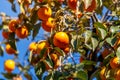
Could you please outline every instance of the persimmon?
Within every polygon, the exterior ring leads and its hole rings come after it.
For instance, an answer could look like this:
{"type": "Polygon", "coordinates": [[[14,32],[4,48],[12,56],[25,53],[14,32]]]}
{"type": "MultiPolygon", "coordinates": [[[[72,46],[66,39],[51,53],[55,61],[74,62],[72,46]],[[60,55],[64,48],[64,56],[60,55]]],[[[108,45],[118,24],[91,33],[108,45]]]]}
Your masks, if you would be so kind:
{"type": "Polygon", "coordinates": [[[63,50],[67,55],[69,53],[70,49],[69,45],[68,47],[64,48],[63,50]]]}
{"type": "Polygon", "coordinates": [[[87,0],[84,0],[84,10],[87,12],[92,12],[96,9],[97,5],[97,4],[96,0],[92,0],[89,6],[87,3],[87,0]]]}
{"type": "Polygon", "coordinates": [[[68,0],[67,5],[68,3],[69,8],[73,10],[76,10],[77,2],[77,0],[68,0]]]}
{"type": "Polygon", "coordinates": [[[79,58],[80,63],[84,60],[83,56],[80,56],[80,60],[79,58]]]}
{"type": "Polygon", "coordinates": [[[111,68],[115,69],[116,68],[120,66],[119,58],[117,57],[115,57],[110,60],[110,64],[111,68]]]}
{"type": "Polygon", "coordinates": [[[57,54],[53,53],[51,54],[50,55],[51,59],[55,62],[58,58],[57,54]]]}
{"type": "Polygon", "coordinates": [[[59,59],[57,59],[54,63],[54,69],[57,69],[61,64],[61,63],[59,59]]]}
{"type": "Polygon", "coordinates": [[[100,76],[101,80],[106,80],[105,74],[106,68],[107,67],[102,67],[101,71],[100,72],[100,76]]]}
{"type": "Polygon", "coordinates": [[[115,77],[115,80],[120,80],[120,69],[117,69],[115,77]]]}
{"type": "Polygon", "coordinates": [[[7,43],[5,49],[8,54],[15,54],[17,52],[14,48],[13,49],[11,45],[7,43]]]}
{"type": "Polygon", "coordinates": [[[55,33],[55,35],[53,37],[53,43],[56,47],[63,48],[63,49],[67,47],[68,47],[69,43],[69,37],[67,33],[63,32],[59,32],[55,33]]]}
{"type": "MultiPolygon", "coordinates": [[[[38,55],[39,53],[40,55],[41,50],[45,49],[44,48],[48,49],[46,50],[49,51],[48,46],[49,48],[49,43],[45,40],[41,41],[37,44],[37,50],[36,50],[38,55]]],[[[46,56],[46,53],[43,55],[46,56]]]]}
{"type": "Polygon", "coordinates": [[[17,20],[11,20],[9,23],[9,29],[13,32],[15,32],[16,28],[17,28],[18,24],[17,20]]]}
{"type": "Polygon", "coordinates": [[[120,38],[118,38],[113,47],[116,51],[117,48],[120,44],[120,38]]]}
{"type": "Polygon", "coordinates": [[[26,26],[22,26],[22,27],[17,28],[15,32],[18,38],[23,39],[27,37],[29,33],[28,32],[28,28],[27,30],[26,26]]]}
{"type": "Polygon", "coordinates": [[[23,80],[21,76],[15,76],[17,77],[13,77],[13,80],[23,80]]]}
{"type": "Polygon", "coordinates": [[[47,20],[50,16],[51,18],[52,12],[52,11],[50,7],[41,7],[40,9],[39,7],[37,14],[39,19],[43,20],[47,20]]]}
{"type": "Polygon", "coordinates": [[[50,32],[53,28],[54,30],[55,26],[54,19],[50,17],[51,18],[46,19],[48,20],[42,21],[42,27],[45,31],[50,32]]]}
{"type": "Polygon", "coordinates": [[[33,52],[34,53],[36,53],[37,47],[37,43],[36,42],[32,42],[31,44],[30,42],[29,49],[29,50],[33,52]]]}
{"type": "Polygon", "coordinates": [[[15,62],[13,60],[9,59],[5,61],[4,66],[5,70],[8,72],[12,72],[15,68],[15,62]]]}
{"type": "Polygon", "coordinates": [[[4,31],[3,29],[2,34],[3,38],[8,39],[10,34],[13,32],[9,31],[4,31]]]}
{"type": "Polygon", "coordinates": [[[103,58],[104,58],[112,52],[106,48],[105,48],[102,53],[101,53],[103,58]]]}
{"type": "Polygon", "coordinates": [[[67,80],[74,80],[74,78],[70,77],[68,77],[67,80]]]}

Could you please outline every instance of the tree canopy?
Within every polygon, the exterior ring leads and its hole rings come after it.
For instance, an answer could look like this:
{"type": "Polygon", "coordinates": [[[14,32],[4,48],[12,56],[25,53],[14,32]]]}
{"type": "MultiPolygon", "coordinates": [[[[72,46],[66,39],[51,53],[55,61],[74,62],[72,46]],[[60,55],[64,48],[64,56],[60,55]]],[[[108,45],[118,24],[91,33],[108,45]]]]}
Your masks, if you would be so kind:
{"type": "Polygon", "coordinates": [[[32,66],[34,68],[36,77],[40,80],[92,80],[96,78],[98,80],[120,80],[120,46],[119,48],[120,42],[120,0],[8,0],[8,3],[11,3],[11,10],[16,13],[17,12],[16,5],[17,3],[20,9],[20,12],[17,17],[17,18],[7,15],[7,13],[0,13],[0,17],[2,17],[2,22],[0,25],[0,30],[4,39],[0,42],[0,56],[5,57],[4,54],[8,54],[9,56],[13,55],[14,57],[13,59],[9,59],[4,62],[4,66],[5,72],[0,73],[7,79],[22,80],[24,76],[28,80],[34,80],[33,75],[28,73],[32,66]],[[19,52],[18,47],[20,47],[16,44],[20,41],[25,40],[23,39],[31,40],[31,42],[28,46],[24,55],[24,56],[28,58],[23,60],[28,64],[23,65],[19,59],[18,60],[19,52]],[[19,73],[12,73],[15,68],[19,68],[19,73]],[[42,39],[36,36],[42,36],[42,39]],[[21,78],[22,73],[25,75],[21,78]],[[44,35],[40,35],[41,32],[44,35]]]}

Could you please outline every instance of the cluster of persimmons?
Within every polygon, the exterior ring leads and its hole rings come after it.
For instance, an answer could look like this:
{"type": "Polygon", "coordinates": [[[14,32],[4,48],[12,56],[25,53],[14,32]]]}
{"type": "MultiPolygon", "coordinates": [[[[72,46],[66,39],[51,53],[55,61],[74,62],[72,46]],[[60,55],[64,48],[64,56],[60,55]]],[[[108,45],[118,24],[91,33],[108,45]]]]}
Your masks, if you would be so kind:
{"type": "MultiPolygon", "coordinates": [[[[43,62],[45,66],[46,70],[46,71],[53,70],[53,69],[56,70],[62,65],[61,56],[69,56],[70,53],[71,55],[71,36],[67,31],[59,30],[58,29],[57,21],[54,17],[52,8],[48,5],[43,6],[39,7],[36,14],[38,18],[38,21],[40,21],[42,29],[47,32],[53,34],[45,40],[34,41],[30,43],[28,49],[31,54],[32,52],[32,56],[35,57],[37,56],[40,58],[36,61],[36,60],[31,61],[31,65],[36,65],[36,63],[41,62],[43,62]],[[45,60],[49,57],[52,60],[53,66],[49,65],[45,60]],[[59,48],[64,54],[64,55],[59,52],[60,51],[55,50],[55,48],[59,48]],[[41,57],[38,56],[43,56],[41,57]]],[[[24,25],[24,21],[23,21],[20,19],[13,19],[9,21],[8,26],[8,27],[4,29],[6,30],[2,30],[2,34],[3,38],[9,41],[10,38],[11,40],[12,35],[13,35],[18,38],[22,40],[22,39],[29,38],[27,37],[31,35],[30,34],[31,30],[30,29],[29,30],[27,25],[24,25]]],[[[83,16],[82,12],[78,10],[77,9],[78,4],[78,0],[67,0],[66,2],[69,9],[74,13],[78,12],[77,13],[75,17],[79,18],[83,16]]],[[[110,67],[113,69],[117,69],[116,73],[115,78],[115,80],[119,80],[120,78],[120,70],[116,68],[118,68],[120,66],[120,62],[119,58],[115,56],[114,58],[110,59],[110,67]]],[[[83,7],[84,12],[91,12],[91,13],[97,8],[97,4],[96,0],[90,0],[92,1],[90,5],[86,5],[86,0],[83,0],[83,4],[84,2],[82,9],[83,7]]],[[[5,61],[4,66],[5,70],[10,73],[15,69],[16,64],[14,60],[9,59],[5,61]]],[[[5,44],[5,48],[6,52],[7,53],[10,55],[15,54],[18,52],[9,42],[5,44]]],[[[101,71],[100,72],[100,77],[102,80],[106,80],[106,67],[102,67],[101,71]]],[[[103,52],[102,53],[102,57],[104,58],[111,52],[105,48],[103,52]]],[[[120,42],[119,43],[119,39],[113,47],[115,49],[117,48],[120,42]]],[[[79,61],[81,62],[85,59],[83,58],[81,56],[79,61]]],[[[58,0],[59,3],[62,3],[66,0],[58,0]]],[[[51,2],[53,0],[46,0],[47,3],[51,2]]],[[[45,0],[38,0],[39,3],[43,3],[41,2],[45,0]]],[[[73,80],[72,78],[68,78],[67,80],[73,80]]],[[[28,0],[24,0],[26,1],[28,0]]]]}

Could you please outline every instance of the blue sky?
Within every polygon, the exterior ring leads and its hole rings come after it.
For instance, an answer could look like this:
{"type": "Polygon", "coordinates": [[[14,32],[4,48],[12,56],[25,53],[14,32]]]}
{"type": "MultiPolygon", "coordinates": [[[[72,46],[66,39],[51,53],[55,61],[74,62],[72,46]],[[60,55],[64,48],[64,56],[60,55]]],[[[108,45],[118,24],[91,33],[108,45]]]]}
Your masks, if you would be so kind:
{"type": "MultiPolygon", "coordinates": [[[[10,16],[14,17],[18,17],[17,16],[19,12],[19,8],[17,5],[17,13],[14,13],[11,9],[11,4],[7,1],[9,0],[1,0],[0,3],[1,7],[0,5],[0,13],[3,12],[10,16]]],[[[17,46],[20,46],[16,48],[18,48],[19,52],[19,61],[24,62],[23,60],[25,60],[23,58],[27,48],[28,48],[29,42],[30,44],[31,40],[23,39],[25,40],[19,40],[21,41],[17,43],[17,46]]],[[[14,56],[13,55],[9,55],[5,53],[4,52],[4,56],[2,57],[0,57],[0,66],[1,64],[0,68],[0,72],[1,74],[1,72],[5,72],[4,67],[4,61],[7,59],[13,59],[14,56]]],[[[18,68],[14,68],[16,69],[12,72],[14,73],[18,73],[19,72],[18,68]]],[[[0,32],[0,42],[3,41],[2,35],[1,34],[1,30],[0,32]]],[[[0,78],[0,79],[3,78],[5,78],[0,74],[0,78]]],[[[1,23],[1,16],[0,18],[0,25],[1,23]]],[[[6,45],[1,45],[4,46],[6,45]]],[[[25,78],[23,79],[25,80],[25,78]]]]}

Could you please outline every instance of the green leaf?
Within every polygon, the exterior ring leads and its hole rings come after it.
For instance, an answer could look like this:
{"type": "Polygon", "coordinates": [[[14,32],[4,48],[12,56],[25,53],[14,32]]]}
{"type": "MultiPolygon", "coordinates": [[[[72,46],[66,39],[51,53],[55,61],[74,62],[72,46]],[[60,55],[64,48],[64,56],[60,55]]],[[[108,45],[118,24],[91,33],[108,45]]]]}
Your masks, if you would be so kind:
{"type": "Polygon", "coordinates": [[[39,32],[41,25],[41,23],[39,23],[35,25],[33,29],[32,39],[33,41],[39,32]]]}
{"type": "Polygon", "coordinates": [[[95,65],[97,64],[93,61],[85,60],[81,62],[85,65],[95,65]]]}
{"type": "Polygon", "coordinates": [[[92,32],[88,30],[86,31],[85,32],[85,43],[87,43],[90,39],[92,36],[92,32]]]}
{"type": "Polygon", "coordinates": [[[37,65],[35,67],[35,73],[39,80],[42,80],[43,73],[45,72],[45,66],[43,62],[41,62],[37,63],[37,65]]]}
{"type": "Polygon", "coordinates": [[[41,58],[43,58],[44,54],[46,54],[47,48],[43,48],[40,53],[39,56],[41,58]]]}
{"type": "Polygon", "coordinates": [[[83,69],[84,65],[84,63],[79,63],[81,64],[76,64],[76,68],[79,69],[83,69]]]}
{"type": "Polygon", "coordinates": [[[0,31],[3,27],[4,26],[0,24],[0,31]]]}
{"type": "Polygon", "coordinates": [[[0,56],[3,56],[4,54],[4,49],[1,45],[0,47],[0,56]]]}
{"type": "Polygon", "coordinates": [[[117,48],[116,56],[120,58],[120,47],[117,48]]]}
{"type": "Polygon", "coordinates": [[[110,30],[113,34],[119,31],[119,28],[120,26],[112,26],[111,25],[110,30]]]}
{"type": "Polygon", "coordinates": [[[53,78],[53,74],[52,73],[50,74],[47,76],[46,76],[45,80],[55,80],[53,78]]]}
{"type": "Polygon", "coordinates": [[[107,30],[103,24],[98,22],[94,24],[94,25],[98,31],[99,36],[100,34],[101,39],[104,39],[107,35],[107,30]]]}
{"type": "Polygon", "coordinates": [[[101,80],[99,75],[100,69],[98,69],[90,76],[90,80],[94,80],[92,79],[96,77],[98,79],[96,80],[101,80]]]}
{"type": "Polygon", "coordinates": [[[45,61],[44,59],[44,63],[45,63],[51,68],[53,68],[53,63],[48,57],[45,61]]]}
{"type": "MultiPolygon", "coordinates": [[[[33,8],[33,9],[30,16],[30,20],[31,24],[35,24],[37,22],[38,18],[37,14],[36,16],[37,12],[36,8],[33,8]]],[[[39,24],[39,26],[40,26],[40,25],[39,24]]]]}
{"type": "Polygon", "coordinates": [[[12,79],[12,78],[17,76],[17,74],[11,73],[2,73],[3,76],[8,79],[12,79]]]}
{"type": "Polygon", "coordinates": [[[30,63],[32,60],[32,53],[33,55],[32,51],[30,51],[29,60],[30,63]]]}
{"type": "Polygon", "coordinates": [[[78,78],[81,80],[88,80],[88,75],[85,71],[79,70],[81,71],[75,71],[77,72],[73,73],[73,77],[78,78]]]}
{"type": "Polygon", "coordinates": [[[63,52],[60,48],[56,47],[53,49],[58,52],[61,56],[65,56],[64,50],[63,52]]]}
{"type": "Polygon", "coordinates": [[[17,50],[16,43],[15,41],[9,41],[9,43],[13,49],[17,50]]]}
{"type": "Polygon", "coordinates": [[[114,37],[110,37],[106,39],[106,42],[110,44],[112,47],[114,45],[117,40],[117,38],[113,36],[114,37]]]}
{"type": "Polygon", "coordinates": [[[98,44],[98,40],[97,39],[92,37],[91,39],[92,43],[92,47],[93,51],[95,50],[98,44]]]}

